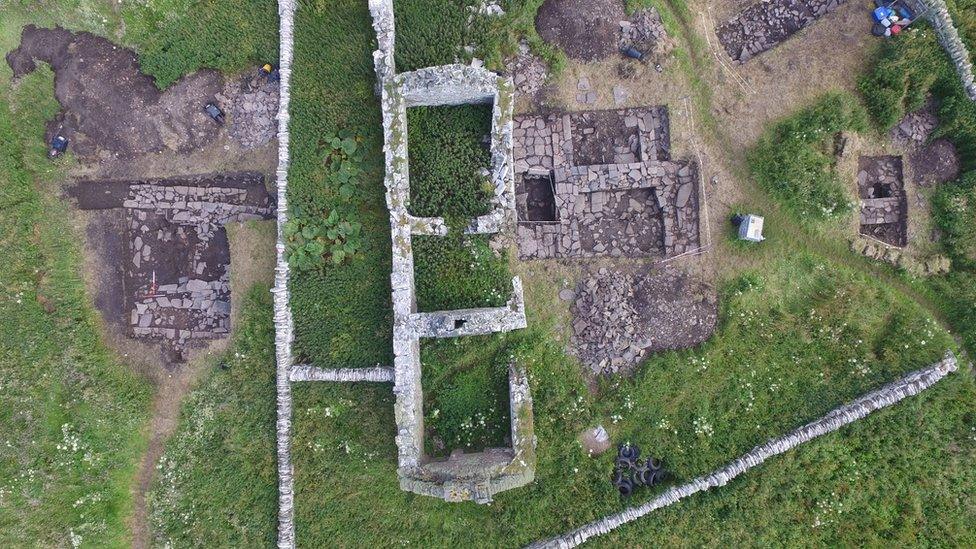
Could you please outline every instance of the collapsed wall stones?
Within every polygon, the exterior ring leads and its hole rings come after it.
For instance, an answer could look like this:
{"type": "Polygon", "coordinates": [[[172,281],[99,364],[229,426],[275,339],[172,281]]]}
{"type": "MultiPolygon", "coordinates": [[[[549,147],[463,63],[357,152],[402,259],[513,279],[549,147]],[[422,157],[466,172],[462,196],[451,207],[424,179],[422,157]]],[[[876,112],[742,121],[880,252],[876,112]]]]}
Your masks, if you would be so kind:
{"type": "Polygon", "coordinates": [[[800,30],[812,24],[819,18],[838,8],[848,0],[764,0],[750,6],[716,29],[720,43],[733,60],[744,63],[753,57],[776,46],[800,30]]]}
{"type": "Polygon", "coordinates": [[[512,448],[491,449],[475,454],[455,454],[446,461],[434,461],[424,454],[423,390],[421,385],[420,338],[442,338],[497,333],[526,327],[521,281],[515,276],[511,297],[505,307],[432,312],[417,312],[412,236],[416,234],[444,236],[448,229],[443,217],[416,217],[408,213],[410,192],[406,109],[410,107],[480,103],[493,103],[490,176],[494,191],[491,201],[492,212],[474,219],[464,231],[470,234],[491,234],[511,229],[514,223],[515,197],[512,164],[512,125],[513,87],[510,81],[480,67],[457,65],[431,67],[397,75],[393,57],[395,37],[392,0],[369,0],[378,47],[373,56],[381,98],[384,138],[386,199],[390,215],[393,256],[391,278],[394,325],[393,329],[395,416],[397,425],[398,473],[402,489],[451,501],[473,500],[479,502],[490,502],[493,494],[531,482],[534,475],[534,441],[531,418],[531,400],[524,371],[516,364],[509,366],[512,448]]]}

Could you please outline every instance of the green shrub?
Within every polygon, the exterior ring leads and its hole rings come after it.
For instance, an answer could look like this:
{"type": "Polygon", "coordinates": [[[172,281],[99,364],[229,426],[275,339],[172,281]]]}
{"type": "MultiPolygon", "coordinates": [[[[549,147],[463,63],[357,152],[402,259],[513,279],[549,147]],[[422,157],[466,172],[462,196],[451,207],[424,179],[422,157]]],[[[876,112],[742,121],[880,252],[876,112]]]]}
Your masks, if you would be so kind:
{"type": "Polygon", "coordinates": [[[557,72],[565,65],[565,57],[558,49],[545,43],[537,34],[534,23],[536,14],[544,0],[502,0],[496,3],[506,11],[501,17],[474,13],[473,9],[482,4],[482,0],[394,0],[396,34],[395,54],[397,70],[401,72],[414,70],[430,66],[459,62],[466,63],[473,57],[483,59],[488,67],[494,70],[503,70],[505,57],[515,54],[519,40],[525,39],[535,53],[539,55],[557,72]]]}
{"type": "Polygon", "coordinates": [[[848,214],[852,207],[851,200],[836,172],[832,148],[834,135],[843,131],[863,131],[866,127],[866,113],[854,98],[845,94],[831,93],[824,96],[813,105],[777,123],[764,134],[748,156],[748,161],[754,177],[762,187],[800,216],[817,219],[836,218],[848,214]]]}
{"type": "Polygon", "coordinates": [[[420,107],[408,109],[408,135],[411,202],[410,209],[412,214],[425,217],[442,216],[454,221],[454,226],[465,226],[469,219],[486,213],[490,210],[491,182],[484,173],[490,166],[490,152],[483,139],[490,134],[492,106],[488,105],[466,105],[443,107],[420,107]]]}
{"type": "MultiPolygon", "coordinates": [[[[976,103],[967,97],[948,55],[939,44],[933,30],[925,25],[899,36],[897,40],[889,40],[882,43],[868,73],[860,79],[859,88],[871,118],[876,126],[883,131],[890,129],[908,113],[921,108],[930,93],[936,100],[940,125],[932,137],[947,137],[957,146],[964,169],[976,169],[976,103]]],[[[970,17],[969,30],[971,36],[976,28],[976,17],[970,17]]]]}
{"type": "Polygon", "coordinates": [[[481,307],[497,307],[505,304],[511,293],[511,277],[505,255],[498,256],[490,249],[487,237],[478,235],[470,236],[453,230],[447,237],[414,236],[413,241],[418,308],[423,311],[429,311],[481,307]]]}
{"type": "Polygon", "coordinates": [[[330,210],[306,212],[307,208],[299,204],[292,207],[291,217],[284,227],[289,265],[302,271],[307,271],[320,268],[327,256],[333,265],[339,265],[351,258],[362,249],[361,226],[357,219],[355,194],[367,175],[362,166],[365,158],[365,149],[358,144],[363,140],[345,129],[335,134],[326,134],[322,139],[325,151],[322,169],[314,173],[313,177],[320,186],[320,198],[333,202],[330,210]]]}
{"type": "Polygon", "coordinates": [[[136,47],[142,72],[155,76],[157,87],[166,88],[186,74],[205,67],[226,71],[238,71],[252,64],[275,61],[278,57],[278,28],[277,5],[274,0],[155,0],[151,2],[130,2],[120,3],[126,30],[126,42],[136,47]]]}

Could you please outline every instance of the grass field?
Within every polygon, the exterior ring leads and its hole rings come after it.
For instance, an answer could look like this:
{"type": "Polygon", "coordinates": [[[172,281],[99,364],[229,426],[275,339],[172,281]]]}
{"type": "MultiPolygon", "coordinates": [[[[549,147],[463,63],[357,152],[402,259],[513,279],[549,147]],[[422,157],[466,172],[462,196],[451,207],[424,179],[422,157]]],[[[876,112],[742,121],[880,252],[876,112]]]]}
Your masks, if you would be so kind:
{"type": "Polygon", "coordinates": [[[8,90],[6,78],[0,79],[4,88],[0,94],[0,251],[5,259],[0,266],[0,397],[0,545],[5,547],[78,545],[116,547],[128,545],[129,534],[126,520],[131,512],[130,487],[138,458],[145,445],[143,427],[148,414],[150,387],[135,377],[100,341],[100,328],[79,273],[81,249],[68,221],[67,205],[56,197],[62,171],[47,161],[43,138],[43,123],[58,110],[53,97],[53,72],[40,69],[8,90]]]}
{"type": "MultiPolygon", "coordinates": [[[[449,504],[401,492],[396,484],[393,397],[388,385],[303,384],[295,387],[294,453],[299,544],[345,546],[418,544],[427,547],[521,545],[623,507],[608,481],[613,456],[590,459],[575,440],[576,433],[600,420],[616,441],[629,440],[663,458],[679,482],[714,468],[770,437],[778,435],[883,382],[936,359],[952,341],[925,313],[875,280],[812,256],[772,253],[772,258],[723,286],[721,325],[715,337],[699,350],[654,356],[634,380],[605,384],[597,400],[586,389],[578,367],[537,328],[505,336],[506,351],[528,367],[534,399],[539,461],[536,481],[528,487],[500,494],[491,506],[449,504]]],[[[926,394],[775,460],[715,493],[703,495],[620,531],[615,537],[632,544],[650,539],[663,544],[693,539],[709,544],[857,544],[913,537],[923,544],[976,541],[968,525],[975,511],[966,496],[976,473],[976,436],[972,403],[976,391],[971,376],[959,373],[926,394]]],[[[185,428],[217,443],[200,444],[182,460],[195,494],[179,499],[187,511],[211,501],[239,499],[252,505],[246,517],[273,514],[276,502],[267,494],[274,464],[265,464],[265,473],[229,466],[210,480],[206,457],[251,436],[270,413],[271,397],[246,399],[223,380],[204,406],[186,412],[185,428]]],[[[211,540],[240,540],[241,526],[190,515],[189,523],[173,522],[166,530],[204,533],[211,540]]],[[[271,356],[262,366],[249,357],[231,365],[230,375],[270,384],[271,356]]]]}
{"type": "MultiPolygon", "coordinates": [[[[721,325],[714,338],[697,350],[653,356],[634,379],[604,382],[597,397],[587,389],[578,367],[547,334],[546,311],[530,311],[530,330],[506,335],[469,353],[465,344],[425,347],[425,382],[441,394],[428,400],[428,422],[434,410],[453,421],[435,429],[463,445],[496,444],[500,433],[490,428],[476,434],[455,430],[480,412],[489,411],[503,384],[477,358],[501,349],[527,366],[534,396],[539,462],[535,483],[500,495],[492,506],[452,505],[400,491],[397,485],[393,396],[388,385],[303,384],[295,387],[294,449],[298,540],[301,545],[514,546],[556,533],[623,507],[608,481],[612,457],[587,458],[575,439],[580,430],[602,421],[616,441],[630,440],[662,457],[679,482],[707,471],[877,385],[934,360],[955,343],[925,310],[882,280],[788,246],[789,238],[777,238],[761,251],[737,247],[722,251],[743,268],[726,276],[721,289],[721,325]],[[467,390],[472,386],[497,388],[493,393],[467,390]]],[[[914,540],[930,544],[975,541],[967,525],[975,515],[972,506],[964,503],[976,458],[972,403],[975,390],[970,376],[956,375],[928,394],[781,457],[714,494],[707,494],[626,528],[604,541],[684,545],[695,539],[706,544],[871,544],[883,539],[914,540]]],[[[386,296],[387,242],[379,172],[360,188],[359,220],[378,237],[357,261],[319,276],[293,279],[296,320],[301,324],[297,349],[327,365],[370,365],[388,358],[387,309],[360,306],[367,297],[386,296]],[[334,303],[332,295],[353,296],[334,303]]],[[[379,122],[368,55],[373,46],[368,14],[361,2],[341,0],[325,10],[309,2],[299,12],[297,50],[304,63],[297,66],[295,132],[303,137],[347,127],[377,147],[379,122]]],[[[294,196],[304,204],[318,200],[310,183],[317,156],[314,140],[299,138],[293,169],[294,196]]],[[[263,484],[248,492],[244,472],[209,484],[218,499],[229,499],[231,489],[246,501],[264,501],[258,514],[274,512],[276,501],[259,499],[263,484]]],[[[243,403],[228,395],[212,405],[240,418],[220,438],[241,439],[260,418],[243,403]]],[[[234,528],[201,522],[167,526],[205,532],[215,540],[235,540],[234,528]]],[[[421,20],[431,7],[400,1],[397,25],[421,20]]],[[[435,52],[429,60],[398,59],[402,69],[449,59],[435,52]]],[[[187,411],[187,425],[212,421],[196,411],[187,411]]],[[[429,298],[445,298],[451,291],[431,284],[429,298]]]]}
{"type": "MultiPolygon", "coordinates": [[[[633,379],[605,381],[594,396],[577,366],[548,332],[548,311],[530,311],[530,329],[484,340],[439,342],[424,349],[428,421],[447,442],[475,448],[504,439],[502,359],[515,358],[528,368],[534,400],[539,466],[534,484],[499,495],[493,505],[451,504],[405,493],[397,487],[393,393],[388,385],[303,384],[294,389],[297,542],[302,546],[516,546],[557,533],[625,506],[608,483],[613,456],[587,457],[575,439],[580,430],[601,422],[615,441],[632,441],[663,459],[678,483],[701,474],[869,389],[936,359],[955,343],[929,312],[889,282],[897,278],[873,276],[801,248],[772,226],[770,243],[761,250],[720,245],[736,268],[720,280],[720,325],[714,337],[699,349],[653,356],[633,379]]],[[[0,269],[0,431],[0,546],[127,546],[131,479],[140,453],[151,392],[99,343],[98,325],[75,269],[81,256],[53,188],[59,173],[42,160],[41,123],[55,112],[50,71],[40,70],[8,93],[9,69],[0,62],[0,246],[6,259],[0,269]]],[[[972,488],[976,483],[976,384],[965,370],[925,394],[775,459],[726,486],[640,520],[596,542],[601,545],[976,545],[972,488]]],[[[380,123],[370,54],[375,45],[364,0],[302,0],[298,15],[292,121],[291,202],[309,216],[336,212],[363,227],[363,248],[343,264],[295,274],[291,282],[299,357],[322,366],[367,366],[390,363],[389,237],[382,183],[380,123]],[[342,130],[358,135],[368,157],[351,201],[323,185],[322,165],[328,149],[321,136],[342,130]]],[[[150,496],[154,542],[160,546],[268,546],[274,543],[277,506],[274,452],[273,331],[266,287],[249,292],[232,350],[189,399],[150,496]]],[[[67,22],[142,47],[146,62],[162,86],[199,65],[232,70],[274,54],[274,5],[264,0],[217,0],[197,4],[203,17],[187,21],[187,1],[126,5],[120,15],[99,1],[62,1],[40,16],[18,9],[0,21],[0,46],[13,47],[22,24],[67,22]]],[[[502,2],[509,15],[470,32],[435,17],[442,10],[463,9],[467,2],[397,0],[399,26],[410,29],[411,55],[397,57],[404,68],[452,60],[468,39],[495,69],[520,32],[552,62],[560,59],[530,31],[539,0],[502,2]]],[[[508,297],[508,268],[499,258],[467,263],[465,255],[436,250],[452,268],[448,277],[420,269],[422,300],[433,309],[508,297]]],[[[945,278],[905,284],[930,297],[966,338],[976,334],[972,272],[960,270],[945,278]]],[[[685,1],[668,2],[663,17],[676,34],[691,16],[685,1]]],[[[695,105],[710,113],[706,83],[690,77],[695,105]]],[[[678,52],[681,66],[693,74],[695,50],[678,52]]],[[[638,503],[654,495],[645,491],[628,503],[638,503]]]]}
{"type": "MultiPolygon", "coordinates": [[[[0,547],[125,547],[131,544],[132,483],[146,444],[145,433],[152,393],[151,386],[102,344],[100,325],[80,275],[82,236],[74,233],[67,203],[60,198],[60,186],[71,158],[55,164],[48,161],[43,141],[44,123],[59,110],[53,95],[53,73],[44,66],[12,85],[8,64],[0,62],[0,250],[6,260],[0,266],[0,419],[0,547]]],[[[24,24],[89,31],[137,48],[144,67],[163,85],[201,66],[237,71],[256,59],[276,56],[277,19],[274,2],[238,2],[219,0],[194,6],[206,6],[207,18],[191,13],[187,2],[160,4],[131,3],[117,11],[111,4],[96,0],[61,0],[46,3],[6,2],[0,9],[0,53],[16,48],[24,24]],[[199,30],[218,21],[234,21],[263,27],[243,45],[232,24],[220,37],[199,30]]]]}

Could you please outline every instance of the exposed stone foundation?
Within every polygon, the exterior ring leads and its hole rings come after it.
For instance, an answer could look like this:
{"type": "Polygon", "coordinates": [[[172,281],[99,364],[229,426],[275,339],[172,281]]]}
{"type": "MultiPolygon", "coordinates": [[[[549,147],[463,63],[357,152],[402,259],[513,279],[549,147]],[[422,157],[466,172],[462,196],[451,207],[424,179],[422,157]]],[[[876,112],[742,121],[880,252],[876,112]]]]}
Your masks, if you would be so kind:
{"type": "Polygon", "coordinates": [[[562,115],[528,116],[516,118],[515,140],[516,202],[519,220],[517,233],[521,259],[611,257],[672,257],[700,248],[699,184],[698,167],[696,162],[670,159],[670,130],[667,110],[664,106],[610,111],[594,111],[562,115]],[[541,214],[552,200],[554,213],[541,214]],[[537,182],[548,181],[549,191],[537,182]]]}

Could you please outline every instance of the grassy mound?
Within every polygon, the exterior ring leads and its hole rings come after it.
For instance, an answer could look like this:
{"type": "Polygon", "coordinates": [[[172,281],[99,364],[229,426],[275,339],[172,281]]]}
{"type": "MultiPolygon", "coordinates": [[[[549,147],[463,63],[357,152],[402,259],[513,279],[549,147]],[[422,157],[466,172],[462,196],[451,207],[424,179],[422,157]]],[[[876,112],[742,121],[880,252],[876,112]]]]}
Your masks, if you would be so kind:
{"type": "Polygon", "coordinates": [[[868,123],[863,109],[852,96],[833,93],[825,96],[813,105],[777,123],[763,135],[748,157],[748,162],[755,178],[762,188],[784,203],[790,210],[802,218],[822,219],[837,218],[848,214],[852,208],[851,200],[835,169],[833,150],[833,138],[840,131],[864,131],[868,123]]]}

